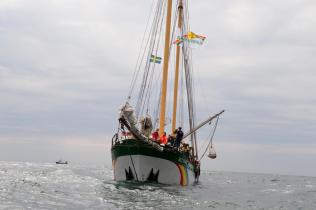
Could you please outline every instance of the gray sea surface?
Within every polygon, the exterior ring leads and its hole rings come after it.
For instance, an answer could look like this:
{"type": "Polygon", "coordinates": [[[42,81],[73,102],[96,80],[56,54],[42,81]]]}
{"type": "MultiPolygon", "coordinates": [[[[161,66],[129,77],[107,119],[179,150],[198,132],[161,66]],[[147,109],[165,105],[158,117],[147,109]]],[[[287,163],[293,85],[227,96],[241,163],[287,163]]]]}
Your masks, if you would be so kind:
{"type": "Polygon", "coordinates": [[[291,209],[295,210],[300,209],[312,210],[316,209],[316,177],[288,176],[278,175],[224,172],[202,171],[200,183],[195,185],[186,187],[151,184],[127,183],[118,183],[113,180],[113,172],[110,166],[97,166],[75,165],[71,164],[63,165],[36,163],[6,162],[0,162],[0,209],[117,209],[244,209],[291,209]]]}

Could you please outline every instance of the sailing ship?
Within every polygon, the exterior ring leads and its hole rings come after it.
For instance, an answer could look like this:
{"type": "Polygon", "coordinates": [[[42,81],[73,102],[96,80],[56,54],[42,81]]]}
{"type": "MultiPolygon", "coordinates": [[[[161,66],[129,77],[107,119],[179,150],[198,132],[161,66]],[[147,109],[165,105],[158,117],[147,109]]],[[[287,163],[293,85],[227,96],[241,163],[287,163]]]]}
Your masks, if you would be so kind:
{"type": "MultiPolygon", "coordinates": [[[[209,117],[204,121],[197,125],[195,121],[196,115],[193,86],[191,45],[202,44],[206,37],[197,34],[190,31],[188,21],[188,5],[187,0],[157,0],[154,7],[153,16],[150,20],[152,23],[145,34],[144,43],[137,63],[128,96],[123,106],[119,108],[118,126],[117,131],[112,139],[111,151],[114,176],[114,180],[119,181],[132,180],[142,182],[153,182],[165,184],[188,185],[198,181],[200,174],[200,160],[198,152],[197,131],[202,127],[216,120],[216,124],[223,111],[209,117]],[[175,71],[169,71],[173,51],[175,55],[175,61],[172,66],[175,71]],[[169,108],[172,112],[171,124],[167,117],[169,108]],[[169,74],[174,74],[173,81],[168,80],[169,74]],[[173,91],[167,88],[169,82],[173,87],[173,91]],[[174,141],[181,141],[181,145],[175,145],[174,141]],[[181,128],[188,131],[180,134],[181,128]],[[158,56],[163,50],[163,57],[158,56]],[[186,103],[187,112],[183,111],[186,103]],[[166,141],[166,133],[170,134],[166,141]],[[184,118],[188,119],[185,125],[184,118]],[[160,43],[164,43],[162,48],[160,43]]],[[[209,158],[215,158],[214,149],[211,141],[206,149],[211,148],[209,158]]]]}

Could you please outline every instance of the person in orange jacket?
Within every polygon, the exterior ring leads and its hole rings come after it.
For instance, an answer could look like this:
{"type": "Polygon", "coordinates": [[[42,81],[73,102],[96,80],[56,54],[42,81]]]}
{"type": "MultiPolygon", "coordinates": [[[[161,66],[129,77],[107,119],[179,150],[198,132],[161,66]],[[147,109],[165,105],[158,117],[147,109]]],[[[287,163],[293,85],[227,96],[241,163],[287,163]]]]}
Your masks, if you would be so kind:
{"type": "Polygon", "coordinates": [[[163,135],[163,136],[160,137],[160,142],[161,144],[165,144],[166,145],[168,141],[167,136],[165,131],[163,135]]]}

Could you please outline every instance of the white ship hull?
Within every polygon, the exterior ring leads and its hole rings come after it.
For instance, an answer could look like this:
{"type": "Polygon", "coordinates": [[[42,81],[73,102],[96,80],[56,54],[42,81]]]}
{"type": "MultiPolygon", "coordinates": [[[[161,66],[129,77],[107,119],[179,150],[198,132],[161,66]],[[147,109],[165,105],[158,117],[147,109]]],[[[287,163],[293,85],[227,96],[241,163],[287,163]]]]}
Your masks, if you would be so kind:
{"type": "Polygon", "coordinates": [[[172,161],[156,157],[143,155],[127,155],[125,156],[120,156],[113,160],[114,178],[117,181],[135,180],[142,182],[155,182],[164,184],[179,185],[184,185],[193,184],[195,181],[194,174],[192,166],[187,165],[179,163],[172,162],[172,161]]]}

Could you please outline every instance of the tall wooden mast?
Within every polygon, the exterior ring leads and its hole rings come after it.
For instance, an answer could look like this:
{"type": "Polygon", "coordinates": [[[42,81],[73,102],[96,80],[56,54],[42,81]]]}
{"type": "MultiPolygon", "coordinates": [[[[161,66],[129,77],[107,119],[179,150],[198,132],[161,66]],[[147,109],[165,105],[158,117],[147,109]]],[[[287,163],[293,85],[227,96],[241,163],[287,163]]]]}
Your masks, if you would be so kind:
{"type": "Polygon", "coordinates": [[[162,88],[160,104],[160,108],[159,127],[159,136],[162,136],[164,132],[165,120],[166,104],[167,86],[168,74],[169,54],[170,37],[171,21],[172,4],[172,0],[168,0],[167,5],[167,13],[166,24],[165,43],[164,52],[163,65],[163,69],[162,88]]]}
{"type": "MultiPolygon", "coordinates": [[[[174,88],[174,92],[173,103],[173,107],[172,126],[172,133],[176,128],[177,110],[178,94],[178,90],[179,72],[180,56],[181,50],[180,52],[180,47],[179,44],[176,48],[176,64],[175,69],[174,88]]],[[[182,30],[182,21],[183,5],[182,0],[179,0],[178,9],[178,27],[180,34],[182,30]]]]}

